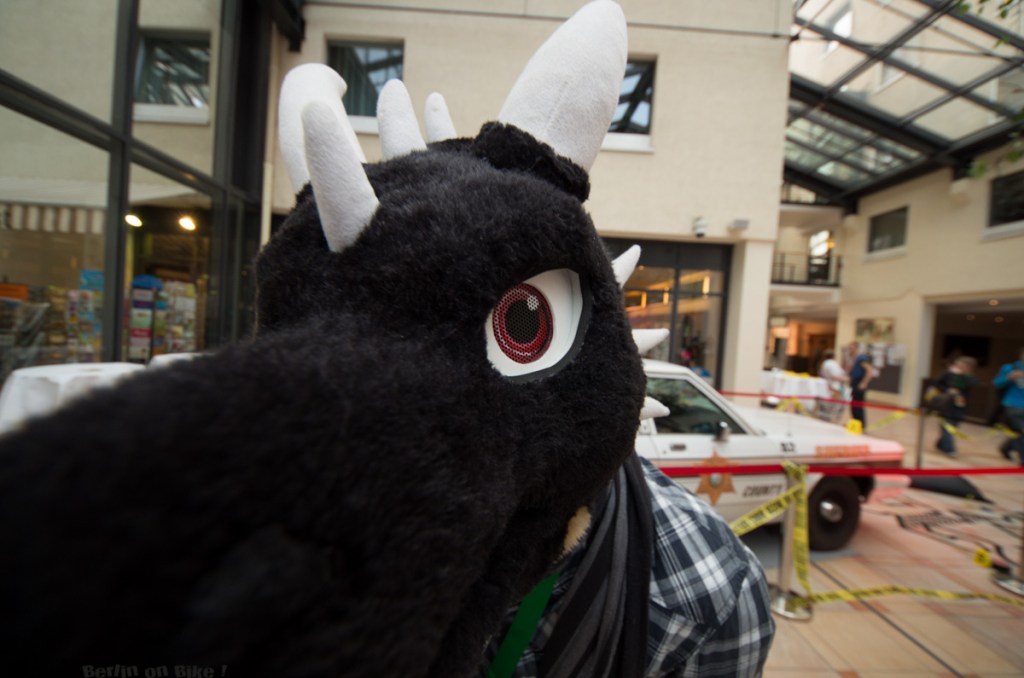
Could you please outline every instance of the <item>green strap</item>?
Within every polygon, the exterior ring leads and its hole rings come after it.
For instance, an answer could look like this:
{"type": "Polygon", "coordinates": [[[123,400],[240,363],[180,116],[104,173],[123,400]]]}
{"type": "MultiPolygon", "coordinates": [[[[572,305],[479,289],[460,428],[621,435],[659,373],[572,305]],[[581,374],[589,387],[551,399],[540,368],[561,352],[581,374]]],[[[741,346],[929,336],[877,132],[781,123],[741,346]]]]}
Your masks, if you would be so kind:
{"type": "Polygon", "coordinates": [[[541,616],[546,607],[558,576],[556,573],[541,581],[522,601],[510,627],[506,634],[488,671],[487,678],[511,678],[522,655],[533,636],[541,616]]]}

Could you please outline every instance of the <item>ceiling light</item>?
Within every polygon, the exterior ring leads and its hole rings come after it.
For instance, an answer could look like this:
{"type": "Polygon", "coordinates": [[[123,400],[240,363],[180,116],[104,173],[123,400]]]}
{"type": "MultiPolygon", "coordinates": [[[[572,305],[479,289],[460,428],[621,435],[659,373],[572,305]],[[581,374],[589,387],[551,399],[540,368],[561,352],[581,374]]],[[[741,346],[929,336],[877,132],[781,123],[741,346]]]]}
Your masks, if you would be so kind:
{"type": "Polygon", "coordinates": [[[998,299],[992,299],[987,303],[991,306],[996,306],[1000,303],[998,299]]]}
{"type": "Polygon", "coordinates": [[[142,226],[143,222],[137,215],[129,213],[125,215],[124,219],[127,224],[133,227],[137,228],[142,226]]]}
{"type": "Polygon", "coordinates": [[[996,323],[1000,323],[1004,322],[1004,317],[1002,316],[997,316],[993,319],[996,323]]]}
{"type": "Polygon", "coordinates": [[[189,216],[184,216],[178,219],[178,223],[181,228],[187,231],[196,231],[196,224],[193,219],[189,216]]]}
{"type": "Polygon", "coordinates": [[[975,315],[973,314],[969,314],[965,317],[968,321],[972,321],[975,319],[975,315]]]}

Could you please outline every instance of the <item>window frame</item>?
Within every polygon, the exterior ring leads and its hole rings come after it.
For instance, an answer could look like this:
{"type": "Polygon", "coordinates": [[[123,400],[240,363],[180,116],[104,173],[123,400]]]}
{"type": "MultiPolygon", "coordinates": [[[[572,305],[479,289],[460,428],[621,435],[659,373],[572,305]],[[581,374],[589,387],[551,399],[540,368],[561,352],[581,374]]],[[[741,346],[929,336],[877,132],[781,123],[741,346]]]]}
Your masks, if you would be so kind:
{"type": "Polygon", "coordinates": [[[661,435],[689,435],[714,436],[717,422],[725,422],[729,427],[731,434],[744,435],[748,432],[733,417],[707,396],[687,378],[675,378],[648,374],[647,381],[646,394],[656,399],[669,409],[670,414],[654,419],[656,432],[661,435]],[[686,424],[686,431],[668,424],[678,421],[686,424]],[[703,428],[706,423],[711,427],[712,431],[694,430],[695,425],[703,428]],[[686,408],[681,407],[680,402],[685,399],[690,400],[686,408]],[[662,388],[667,386],[673,397],[668,397],[670,393],[662,388]]]}
{"type": "Polygon", "coordinates": [[[619,98],[616,108],[624,102],[628,108],[635,101],[634,111],[646,102],[648,109],[647,128],[632,130],[628,128],[633,125],[631,117],[617,120],[613,114],[606,136],[619,141],[611,145],[622,146],[624,150],[646,150],[649,146],[649,141],[653,127],[653,117],[655,93],[657,77],[657,57],[631,56],[627,59],[626,69],[620,88],[619,98]],[[623,89],[626,79],[638,75],[637,86],[627,93],[623,89]],[[641,94],[637,99],[639,85],[649,79],[649,84],[645,89],[650,89],[650,95],[641,94]],[[631,73],[631,67],[643,66],[643,70],[631,73]],[[629,139],[638,139],[631,143],[629,139]]]}
{"type": "Polygon", "coordinates": [[[350,79],[345,77],[342,66],[344,60],[335,58],[336,51],[344,49],[366,49],[381,48],[389,50],[396,49],[400,51],[401,60],[398,66],[399,74],[397,78],[385,77],[384,83],[391,79],[405,80],[404,68],[406,55],[405,41],[401,39],[369,39],[341,37],[327,39],[325,57],[325,63],[345,79],[348,87],[343,99],[344,106],[354,130],[358,133],[378,134],[376,107],[381,87],[374,86],[376,94],[372,108],[372,114],[367,114],[364,110],[356,111],[357,106],[351,103],[356,91],[350,79]]]}
{"type": "Polygon", "coordinates": [[[213,48],[211,36],[208,32],[197,31],[181,32],[157,30],[140,30],[137,63],[132,93],[133,111],[133,120],[140,122],[149,122],[204,125],[210,123],[213,91],[212,75],[213,65],[213,48]],[[153,43],[204,43],[207,54],[206,74],[205,81],[205,101],[203,106],[140,100],[140,94],[142,90],[153,43]]]}
{"type": "Polygon", "coordinates": [[[994,232],[994,229],[1011,229],[1015,227],[1024,225],[1024,169],[1002,176],[993,178],[990,183],[988,213],[986,228],[986,232],[994,232]],[[997,196],[997,189],[999,185],[1010,181],[1019,186],[1020,199],[1017,201],[1016,212],[1011,211],[1010,218],[996,222],[998,217],[996,208],[997,196]]]}
{"type": "Polygon", "coordinates": [[[904,251],[907,244],[909,220],[909,206],[904,206],[899,208],[871,216],[868,223],[866,242],[867,255],[876,255],[880,253],[886,253],[904,251]],[[902,240],[900,243],[887,246],[877,247],[874,246],[875,237],[874,232],[876,226],[882,218],[891,217],[903,213],[902,236],[902,240]]]}

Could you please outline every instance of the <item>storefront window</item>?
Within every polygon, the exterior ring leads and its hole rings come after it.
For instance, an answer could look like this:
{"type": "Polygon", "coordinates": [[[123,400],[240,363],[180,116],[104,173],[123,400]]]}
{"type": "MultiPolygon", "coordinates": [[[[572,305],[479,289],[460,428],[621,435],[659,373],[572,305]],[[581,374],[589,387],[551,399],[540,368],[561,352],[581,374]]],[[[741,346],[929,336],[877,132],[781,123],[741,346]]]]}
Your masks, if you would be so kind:
{"type": "Polygon", "coordinates": [[[683,268],[677,279],[678,300],[676,311],[676,331],[672,333],[671,352],[674,361],[690,366],[706,376],[717,366],[719,347],[719,335],[722,324],[722,297],[725,287],[725,276],[723,271],[709,268],[683,268]]]}
{"type": "Polygon", "coordinates": [[[213,225],[210,197],[136,166],[132,166],[129,198],[130,211],[125,216],[127,234],[125,272],[125,315],[123,355],[130,362],[146,362],[156,355],[199,351],[205,348],[205,327],[210,278],[213,225]]]}
{"type": "MultiPolygon", "coordinates": [[[[671,324],[674,268],[651,266],[638,266],[624,289],[626,309],[632,327],[639,329],[653,329],[670,328],[671,324]]],[[[662,360],[667,360],[669,347],[662,343],[647,353],[644,357],[662,360]]]]}
{"type": "Polygon", "coordinates": [[[721,341],[720,332],[723,318],[722,313],[723,301],[721,296],[680,297],[676,309],[676,327],[670,340],[672,361],[677,362],[712,373],[717,367],[721,341]]]}
{"type": "MultiPolygon", "coordinates": [[[[259,199],[266,132],[267,71],[275,31],[263,3],[215,0],[168,3],[160,0],[67,2],[54,0],[12,0],[0,3],[0,70],[18,93],[12,108],[0,106],[0,317],[0,379],[17,367],[52,363],[129,359],[140,362],[169,351],[200,351],[249,333],[253,314],[253,287],[247,262],[255,255],[260,233],[259,199]],[[217,111],[235,111],[234,120],[217,119],[217,111]],[[218,78],[231,86],[218,89],[218,78]]],[[[289,37],[297,41],[296,27],[288,27],[289,37]]]]}
{"type": "Polygon", "coordinates": [[[33,365],[99,361],[102,343],[101,314],[103,303],[104,263],[104,235],[107,153],[6,109],[0,107],[0,157],[6,158],[0,169],[0,378],[14,369],[33,365]]]}
{"type": "MultiPolygon", "coordinates": [[[[647,352],[643,357],[687,365],[711,380],[720,369],[719,363],[724,339],[724,313],[727,294],[728,263],[731,255],[731,247],[716,245],[681,245],[674,243],[646,241],[637,243],[642,247],[639,263],[624,287],[624,301],[631,326],[636,329],[670,329],[670,338],[647,352]]],[[[633,241],[608,239],[606,243],[612,256],[617,256],[633,245],[633,241]]]]}

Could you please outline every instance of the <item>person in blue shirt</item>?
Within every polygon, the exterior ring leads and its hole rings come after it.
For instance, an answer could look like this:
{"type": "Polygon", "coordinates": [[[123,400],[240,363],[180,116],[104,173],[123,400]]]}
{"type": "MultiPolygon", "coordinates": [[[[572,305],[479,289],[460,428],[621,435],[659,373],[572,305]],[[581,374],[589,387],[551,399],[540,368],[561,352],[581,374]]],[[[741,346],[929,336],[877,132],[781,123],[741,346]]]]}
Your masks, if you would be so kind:
{"type": "Polygon", "coordinates": [[[992,384],[999,390],[1005,389],[1001,402],[1004,409],[1004,417],[1009,426],[1017,436],[1005,440],[1000,447],[1000,451],[1006,459],[1011,459],[1011,451],[1016,451],[1022,466],[1024,466],[1024,348],[1022,348],[1017,361],[1003,365],[992,384]]]}
{"type": "Polygon", "coordinates": [[[868,385],[875,376],[876,372],[871,360],[871,356],[866,352],[861,352],[859,342],[851,342],[848,353],[856,356],[849,371],[849,382],[851,386],[851,418],[860,421],[863,432],[867,430],[865,411],[863,406],[866,396],[868,385]]]}

